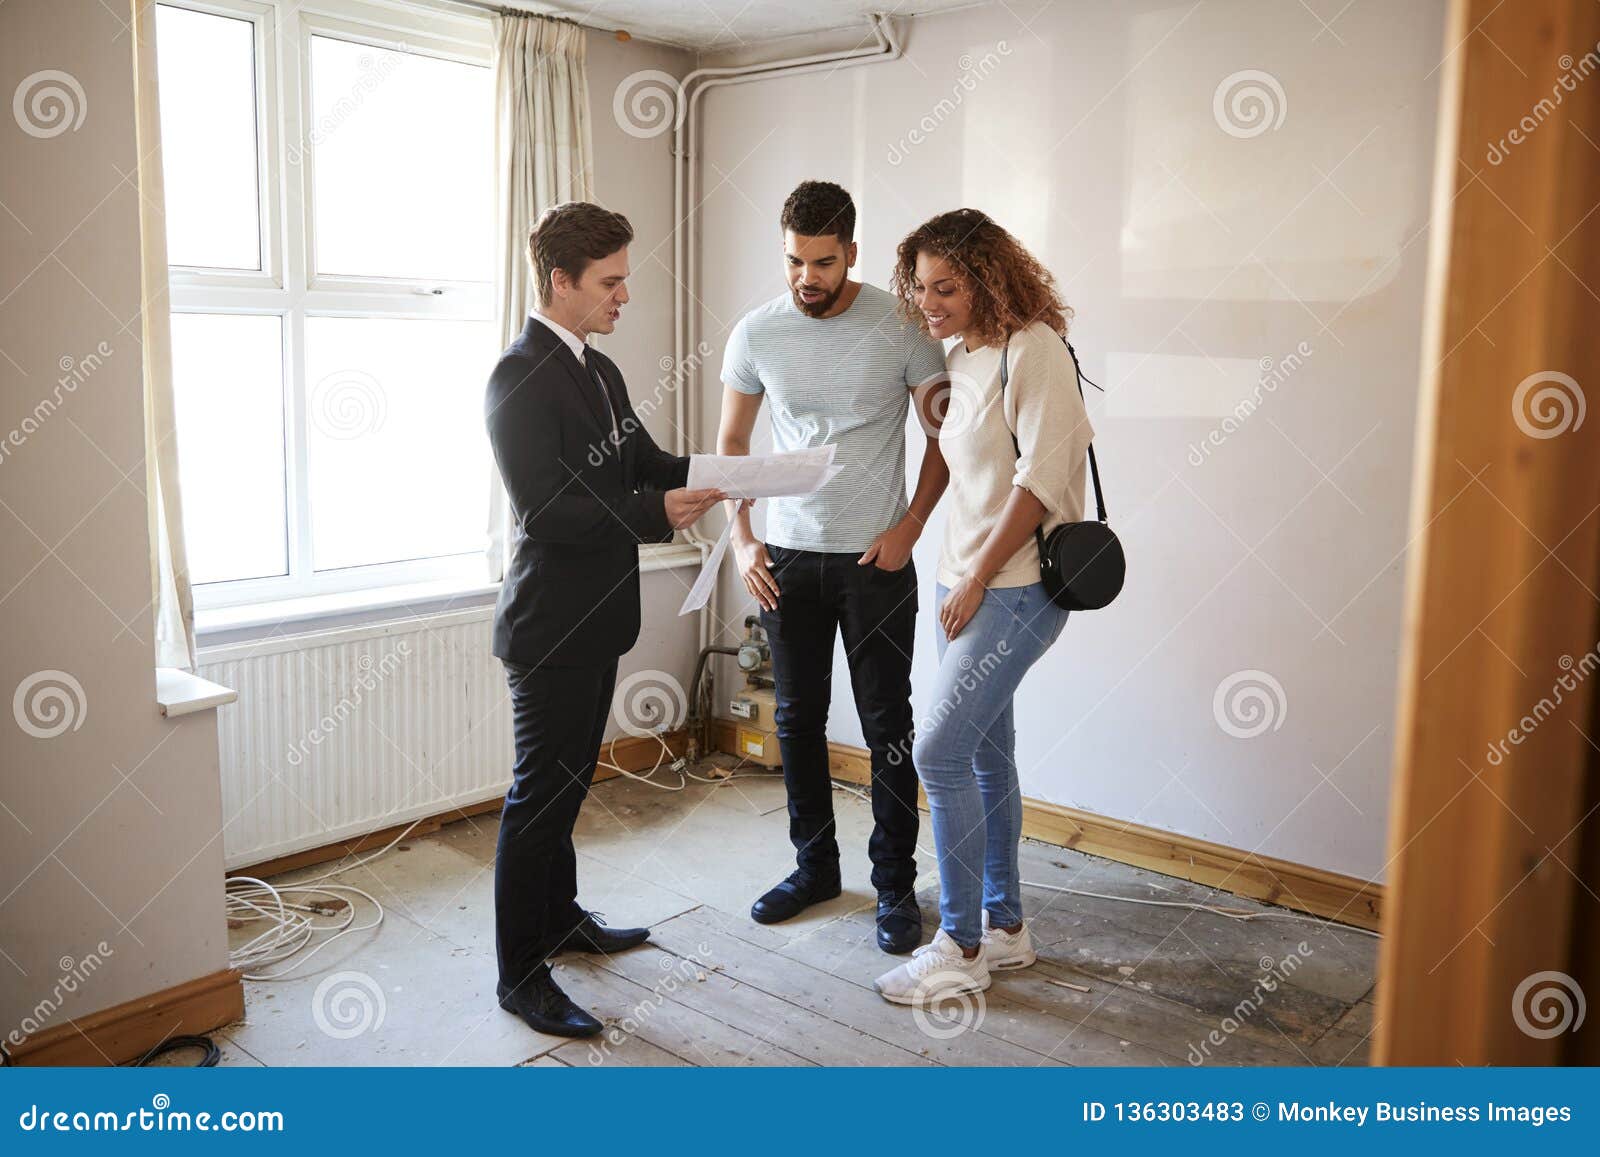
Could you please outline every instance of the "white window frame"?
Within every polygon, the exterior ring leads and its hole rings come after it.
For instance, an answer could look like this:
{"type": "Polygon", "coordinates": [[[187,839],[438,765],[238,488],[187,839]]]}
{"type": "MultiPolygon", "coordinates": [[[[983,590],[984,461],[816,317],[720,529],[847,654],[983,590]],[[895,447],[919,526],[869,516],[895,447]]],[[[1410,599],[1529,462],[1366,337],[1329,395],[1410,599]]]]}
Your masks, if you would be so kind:
{"type": "MultiPolygon", "coordinates": [[[[193,589],[196,608],[211,609],[441,581],[481,586],[487,575],[483,552],[319,571],[313,571],[306,436],[305,323],[308,316],[493,321],[496,293],[493,283],[314,274],[311,213],[314,152],[305,120],[310,114],[309,38],[319,35],[492,68],[495,39],[491,17],[387,0],[157,0],[162,4],[251,21],[255,29],[258,174],[261,270],[239,271],[174,265],[169,268],[171,309],[176,313],[276,315],[281,319],[284,403],[287,575],[200,584],[193,589]],[[289,163],[287,142],[302,142],[299,164],[289,163]]],[[[487,538],[490,463],[485,462],[485,508],[469,515],[482,521],[487,538]]]]}

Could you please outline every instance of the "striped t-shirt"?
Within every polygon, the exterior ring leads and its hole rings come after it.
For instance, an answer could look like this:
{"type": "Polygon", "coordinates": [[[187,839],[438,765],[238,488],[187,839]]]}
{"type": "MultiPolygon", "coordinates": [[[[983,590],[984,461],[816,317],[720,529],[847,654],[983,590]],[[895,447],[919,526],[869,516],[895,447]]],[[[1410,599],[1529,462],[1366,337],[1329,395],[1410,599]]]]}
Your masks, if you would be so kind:
{"type": "Polygon", "coordinates": [[[832,318],[813,318],[801,312],[787,292],[741,318],[728,340],[722,370],[723,383],[746,394],[767,394],[775,449],[781,453],[834,443],[839,474],[813,494],[770,499],[765,540],[780,547],[821,552],[862,552],[879,533],[893,526],[906,512],[905,447],[910,390],[945,373],[943,348],[898,313],[894,295],[864,283],[848,309],[832,318]]]}

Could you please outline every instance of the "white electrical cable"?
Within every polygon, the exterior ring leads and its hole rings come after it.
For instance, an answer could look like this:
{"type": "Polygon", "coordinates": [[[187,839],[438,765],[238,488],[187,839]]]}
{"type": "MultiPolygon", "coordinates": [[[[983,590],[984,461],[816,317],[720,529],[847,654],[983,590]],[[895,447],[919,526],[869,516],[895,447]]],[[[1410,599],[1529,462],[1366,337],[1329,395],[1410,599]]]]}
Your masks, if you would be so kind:
{"type": "MultiPolygon", "coordinates": [[[[369,863],[392,850],[423,821],[412,822],[380,851],[292,885],[275,886],[255,877],[235,876],[225,881],[226,912],[231,928],[263,923],[268,926],[245,944],[229,952],[230,966],[242,970],[244,978],[253,981],[283,980],[295,976],[321,951],[345,935],[378,927],[385,916],[383,906],[371,893],[351,885],[323,883],[333,877],[369,863]],[[355,897],[371,903],[375,914],[369,922],[356,923],[355,897]],[[297,956],[301,957],[288,967],[277,971],[261,971],[297,956]],[[335,916],[333,923],[317,924],[317,917],[335,916]],[[328,898],[343,905],[343,913],[327,902],[328,898]],[[318,935],[332,933],[313,946],[318,935]]],[[[1279,919],[1322,924],[1332,923],[1312,916],[1276,911],[1260,912],[1190,901],[1164,901],[1106,894],[1025,880],[1023,886],[1108,901],[1201,911],[1233,920],[1279,919]]],[[[781,770],[739,772],[748,760],[745,756],[723,777],[703,777],[688,770],[687,762],[679,757],[668,767],[680,776],[676,785],[657,782],[652,779],[672,752],[663,737],[656,735],[662,751],[649,772],[635,773],[614,762],[614,741],[607,749],[612,758],[596,764],[663,791],[683,791],[690,780],[714,786],[740,779],[770,778],[781,770]]],[[[861,789],[835,782],[834,787],[866,802],[870,799],[861,789]]],[[[1380,939],[1377,932],[1351,926],[1340,926],[1354,932],[1380,939]]]]}
{"type": "MultiPolygon", "coordinates": [[[[240,969],[245,979],[259,982],[293,978],[322,950],[347,934],[378,928],[386,915],[382,904],[371,893],[351,885],[324,883],[333,877],[369,863],[391,851],[423,821],[419,817],[379,851],[306,880],[277,886],[255,877],[233,876],[225,882],[225,910],[231,929],[265,923],[265,929],[229,954],[230,967],[240,969]],[[355,899],[367,900],[375,912],[371,919],[357,924],[355,899]],[[272,967],[297,956],[298,960],[287,967],[271,972],[272,967]],[[316,917],[332,917],[332,923],[318,923],[316,917]]],[[[745,764],[743,759],[724,777],[703,777],[688,771],[686,761],[679,759],[668,767],[680,775],[676,785],[651,780],[672,753],[663,737],[657,735],[662,751],[650,771],[640,774],[614,763],[614,743],[607,749],[612,760],[598,760],[597,766],[606,767],[652,787],[670,791],[682,791],[690,779],[715,786],[737,779],[757,778],[776,773],[732,774],[745,764]]]]}
{"type": "Polygon", "coordinates": [[[742,758],[727,775],[706,777],[694,774],[689,768],[688,759],[673,756],[674,762],[667,767],[679,775],[678,784],[657,782],[652,777],[660,770],[665,759],[673,755],[662,734],[658,732],[653,734],[660,745],[661,753],[650,770],[642,773],[632,771],[616,763],[614,753],[615,737],[609,744],[607,750],[610,760],[598,760],[597,765],[617,772],[629,778],[661,790],[680,791],[686,788],[689,780],[714,786],[740,779],[765,778],[775,775],[781,775],[781,771],[749,772],[742,775],[734,774],[748,761],[748,756],[742,758]]]}
{"type": "Polygon", "coordinates": [[[679,781],[676,785],[657,782],[650,778],[660,770],[663,760],[672,755],[670,748],[666,743],[664,738],[659,732],[654,734],[662,750],[649,772],[637,773],[629,770],[616,763],[614,749],[616,738],[612,739],[606,750],[611,760],[597,760],[597,766],[615,771],[629,778],[661,790],[672,791],[682,791],[687,785],[687,780],[684,774],[685,761],[677,759],[668,769],[678,773],[679,781]]]}
{"type": "MultiPolygon", "coordinates": [[[[1110,901],[1155,906],[1180,908],[1209,913],[1227,918],[1246,922],[1262,918],[1279,919],[1327,925],[1334,923],[1314,916],[1278,911],[1256,911],[1188,901],[1163,901],[1105,894],[1024,880],[1022,885],[1050,891],[1110,901]]],[[[833,788],[869,803],[871,798],[862,789],[834,780],[833,788]]],[[[1380,933],[1350,925],[1338,925],[1338,927],[1375,938],[1382,938],[1380,933]]]]}
{"type": "Polygon", "coordinates": [[[317,953],[347,934],[378,927],[384,919],[384,908],[372,894],[351,885],[321,883],[335,876],[373,861],[395,847],[423,821],[419,817],[380,851],[301,882],[277,886],[253,877],[233,876],[225,883],[226,913],[231,928],[266,922],[268,928],[240,947],[229,951],[230,967],[241,969],[245,979],[259,981],[288,979],[300,971],[317,953]],[[301,953],[320,933],[333,932],[291,966],[278,972],[250,971],[268,968],[301,953]],[[367,900],[376,911],[371,922],[357,924],[355,904],[346,895],[367,900]],[[318,896],[331,898],[344,906],[343,914],[332,924],[316,924],[314,917],[332,915],[339,910],[311,898],[318,896]]]}

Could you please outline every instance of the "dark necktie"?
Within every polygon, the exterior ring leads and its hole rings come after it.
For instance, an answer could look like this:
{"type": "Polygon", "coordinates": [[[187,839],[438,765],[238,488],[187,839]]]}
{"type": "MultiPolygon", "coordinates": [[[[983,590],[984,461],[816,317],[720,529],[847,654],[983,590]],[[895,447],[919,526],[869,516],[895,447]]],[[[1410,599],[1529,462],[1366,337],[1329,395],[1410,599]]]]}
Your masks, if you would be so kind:
{"type": "Polygon", "coordinates": [[[583,362],[593,383],[603,398],[611,420],[612,433],[614,438],[618,435],[618,428],[615,410],[609,392],[597,366],[592,363],[588,362],[586,353],[583,362]]]}

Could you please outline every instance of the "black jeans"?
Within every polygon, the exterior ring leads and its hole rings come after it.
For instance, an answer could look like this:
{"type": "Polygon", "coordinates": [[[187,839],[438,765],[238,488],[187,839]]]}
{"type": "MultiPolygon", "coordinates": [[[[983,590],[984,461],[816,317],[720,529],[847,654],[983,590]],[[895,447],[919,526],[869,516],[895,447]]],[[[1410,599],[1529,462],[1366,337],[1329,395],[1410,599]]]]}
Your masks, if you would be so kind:
{"type": "Polygon", "coordinates": [[[861,727],[871,754],[871,804],[875,823],[869,846],[874,888],[900,893],[914,887],[918,780],[911,758],[914,722],[910,699],[912,654],[917,608],[917,580],[913,563],[895,572],[858,564],[859,553],[826,553],[796,550],[767,545],[779,591],[778,609],[760,613],[771,646],[776,687],[776,723],[787,791],[791,835],[800,868],[837,875],[839,866],[826,734],[836,632],[842,635],[861,727]]]}
{"type": "Polygon", "coordinates": [[[615,683],[617,661],[600,668],[528,667],[505,661],[512,705],[515,753],[513,780],[502,812],[495,867],[496,940],[500,982],[514,990],[542,965],[550,951],[572,932],[585,913],[577,904],[576,862],[572,831],[593,777],[615,683]]]}

